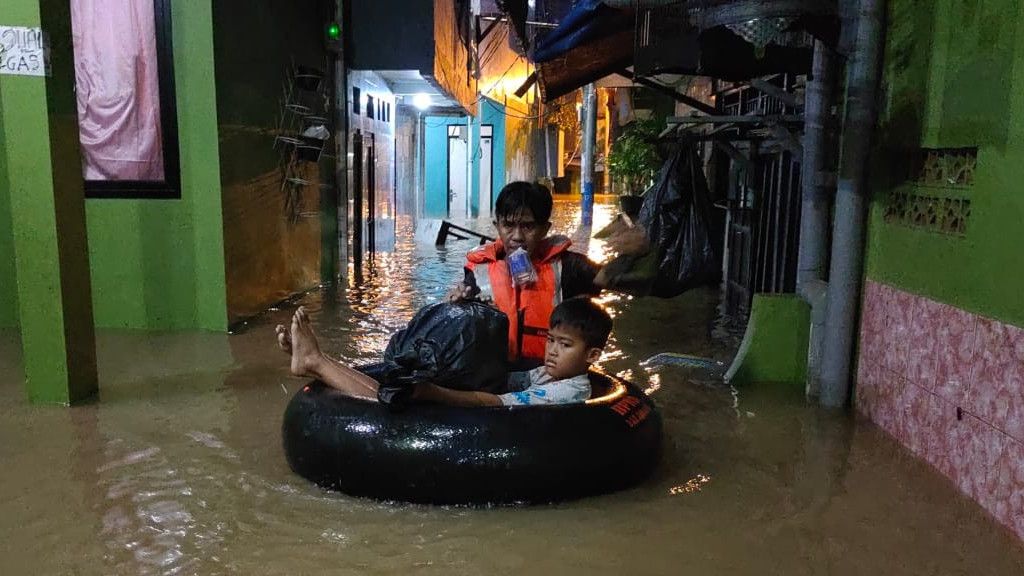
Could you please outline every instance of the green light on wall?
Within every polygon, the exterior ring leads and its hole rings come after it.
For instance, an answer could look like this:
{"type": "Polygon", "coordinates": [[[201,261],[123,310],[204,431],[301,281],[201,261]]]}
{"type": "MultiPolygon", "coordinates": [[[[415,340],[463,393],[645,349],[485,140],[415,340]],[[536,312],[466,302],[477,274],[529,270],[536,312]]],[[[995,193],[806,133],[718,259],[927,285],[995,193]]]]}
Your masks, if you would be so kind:
{"type": "Polygon", "coordinates": [[[339,39],[341,34],[340,26],[336,23],[331,22],[328,26],[327,31],[327,35],[330,40],[335,41],[339,39]]]}

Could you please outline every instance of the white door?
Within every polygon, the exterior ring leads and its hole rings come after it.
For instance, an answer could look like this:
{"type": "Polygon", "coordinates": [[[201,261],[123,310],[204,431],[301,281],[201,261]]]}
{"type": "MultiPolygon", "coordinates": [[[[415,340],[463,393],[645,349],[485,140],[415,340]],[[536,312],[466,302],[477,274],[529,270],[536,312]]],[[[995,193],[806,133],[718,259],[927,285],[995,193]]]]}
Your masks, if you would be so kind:
{"type": "Polygon", "coordinates": [[[479,204],[481,217],[490,217],[494,199],[493,194],[492,146],[493,134],[493,126],[489,125],[482,125],[480,137],[480,187],[479,185],[480,195],[479,204]]]}
{"type": "Polygon", "coordinates": [[[467,126],[448,126],[448,217],[454,219],[464,219],[468,217],[466,210],[468,195],[468,147],[467,126]]]}

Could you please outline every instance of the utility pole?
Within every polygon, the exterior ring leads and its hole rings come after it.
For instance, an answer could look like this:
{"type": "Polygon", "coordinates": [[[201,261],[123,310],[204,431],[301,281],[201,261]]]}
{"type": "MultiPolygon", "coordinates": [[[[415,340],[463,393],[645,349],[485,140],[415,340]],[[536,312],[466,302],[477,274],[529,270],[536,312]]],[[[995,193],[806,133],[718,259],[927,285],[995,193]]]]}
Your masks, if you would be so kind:
{"type": "Polygon", "coordinates": [[[588,83],[583,89],[583,136],[581,167],[581,185],[582,225],[587,226],[592,224],[594,198],[594,167],[597,109],[595,87],[593,83],[588,83]]]}

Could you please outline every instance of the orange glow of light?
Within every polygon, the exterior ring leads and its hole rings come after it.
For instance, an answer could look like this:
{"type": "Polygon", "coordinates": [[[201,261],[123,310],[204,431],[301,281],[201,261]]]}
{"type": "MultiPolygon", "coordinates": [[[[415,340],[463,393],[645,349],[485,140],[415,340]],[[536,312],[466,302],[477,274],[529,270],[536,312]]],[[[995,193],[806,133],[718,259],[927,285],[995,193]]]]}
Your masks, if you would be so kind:
{"type": "Polygon", "coordinates": [[[649,385],[644,391],[645,394],[649,396],[661,389],[661,383],[660,374],[656,373],[650,373],[649,378],[649,385]]]}
{"type": "Polygon", "coordinates": [[[696,477],[692,478],[682,485],[676,486],[669,489],[669,495],[675,495],[688,494],[701,491],[704,484],[710,483],[711,477],[699,473],[696,477]]]}
{"type": "Polygon", "coordinates": [[[585,404],[594,404],[609,403],[620,398],[626,394],[627,390],[624,384],[619,382],[615,382],[613,387],[609,393],[599,397],[586,400],[585,404]]]}

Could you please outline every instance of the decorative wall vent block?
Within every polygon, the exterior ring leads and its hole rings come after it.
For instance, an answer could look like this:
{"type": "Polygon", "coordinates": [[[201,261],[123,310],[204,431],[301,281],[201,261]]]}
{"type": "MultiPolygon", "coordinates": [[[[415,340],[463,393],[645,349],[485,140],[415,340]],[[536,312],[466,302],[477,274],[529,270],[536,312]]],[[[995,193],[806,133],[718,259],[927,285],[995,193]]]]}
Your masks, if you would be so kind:
{"type": "Polygon", "coordinates": [[[884,216],[886,222],[950,235],[961,236],[966,235],[971,209],[971,200],[964,198],[941,197],[921,194],[904,190],[892,193],[886,206],[884,216]]]}
{"type": "Polygon", "coordinates": [[[912,173],[910,181],[919,186],[962,189],[973,187],[977,161],[977,147],[967,148],[922,148],[917,150],[912,163],[912,173]]]}
{"type": "Polygon", "coordinates": [[[977,147],[964,148],[924,148],[916,150],[911,159],[907,184],[896,189],[890,194],[884,213],[885,221],[891,224],[906,226],[954,236],[965,236],[971,211],[971,201],[967,196],[974,183],[977,164],[977,147]]]}

